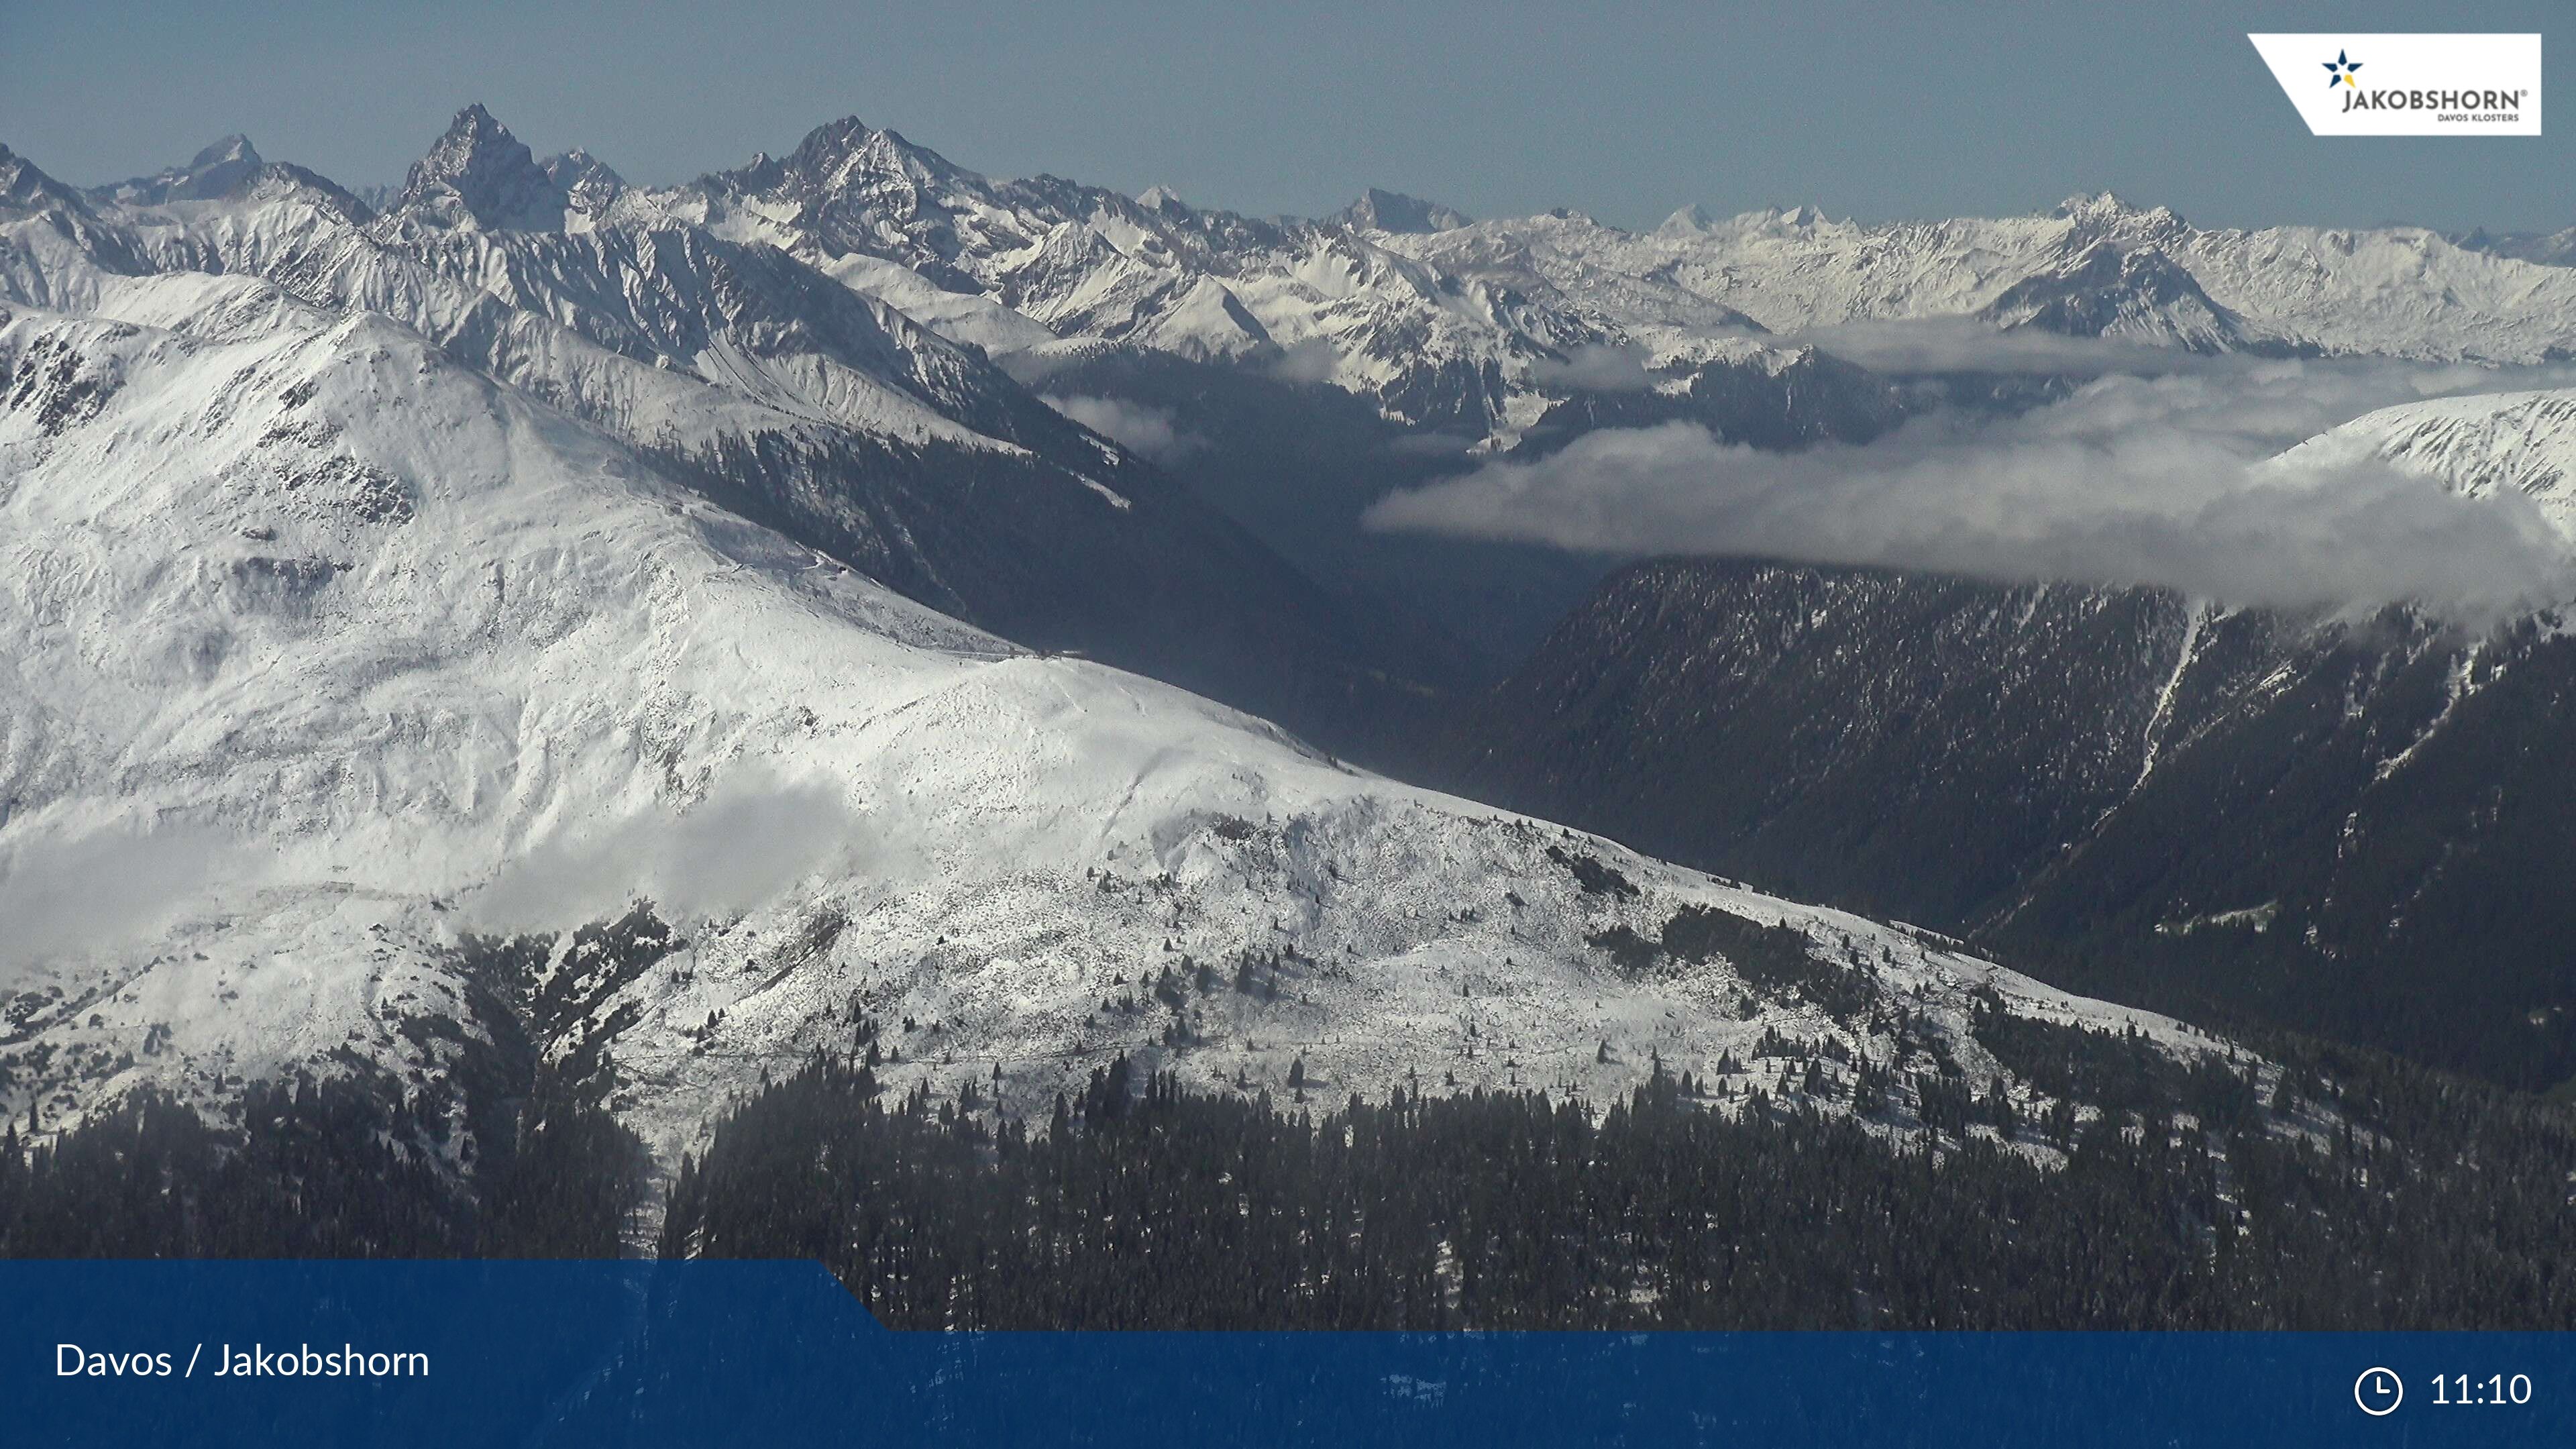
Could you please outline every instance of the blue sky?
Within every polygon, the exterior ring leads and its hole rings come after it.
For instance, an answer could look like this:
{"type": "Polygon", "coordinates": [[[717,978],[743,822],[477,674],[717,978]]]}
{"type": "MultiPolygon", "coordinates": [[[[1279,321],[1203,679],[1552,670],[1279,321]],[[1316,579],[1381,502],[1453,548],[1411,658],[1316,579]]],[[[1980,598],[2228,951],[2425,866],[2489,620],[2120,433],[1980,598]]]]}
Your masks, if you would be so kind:
{"type": "Polygon", "coordinates": [[[1256,213],[1329,211],[1372,183],[1494,216],[1566,206],[1639,227],[1691,202],[1719,213],[1797,202],[1864,219],[2025,212],[2104,186],[2208,224],[2417,222],[2449,228],[2555,229],[2576,224],[2574,114],[2544,139],[2309,138],[2243,36],[2247,30],[2540,30],[2565,4],[2487,3],[1898,3],[1369,4],[1329,3],[862,4],[553,0],[454,3],[0,0],[0,140],[64,179],[90,184],[160,168],[226,131],[353,185],[396,180],[459,105],[479,99],[542,153],[581,143],[636,180],[664,183],[790,147],[815,123],[853,113],[995,176],[1051,172],[1133,191],[1162,182],[1192,201],[1256,213]]]}

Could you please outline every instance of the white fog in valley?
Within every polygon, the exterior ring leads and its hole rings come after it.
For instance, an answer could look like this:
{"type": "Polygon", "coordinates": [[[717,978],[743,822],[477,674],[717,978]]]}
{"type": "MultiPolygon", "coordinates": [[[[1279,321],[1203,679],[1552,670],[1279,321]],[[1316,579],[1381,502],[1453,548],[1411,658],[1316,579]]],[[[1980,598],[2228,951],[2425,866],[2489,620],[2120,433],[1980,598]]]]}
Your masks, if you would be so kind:
{"type": "MultiPolygon", "coordinates": [[[[2416,368],[2384,364],[2196,359],[2182,354],[2163,375],[2108,374],[2083,384],[2063,399],[2004,419],[1951,411],[1916,418],[1875,441],[1779,453],[1726,442],[1695,422],[1595,431],[1537,460],[1508,459],[1380,502],[1367,518],[1374,528],[1524,541],[1617,554],[1707,553],[1933,569],[1998,579],[2159,585],[2240,604],[2362,607],[2407,599],[2477,619],[2576,596],[2569,527],[2576,522],[2562,476],[2525,488],[2452,489],[2394,444],[2419,435],[2420,400],[2476,390],[2480,406],[2499,404],[2498,389],[2565,386],[2568,369],[2416,368]]],[[[1987,336],[1976,350],[1953,349],[1940,333],[1881,328],[1870,351],[1914,362],[2008,370],[2106,360],[2102,345],[2050,338],[2022,347],[1987,336]]]]}

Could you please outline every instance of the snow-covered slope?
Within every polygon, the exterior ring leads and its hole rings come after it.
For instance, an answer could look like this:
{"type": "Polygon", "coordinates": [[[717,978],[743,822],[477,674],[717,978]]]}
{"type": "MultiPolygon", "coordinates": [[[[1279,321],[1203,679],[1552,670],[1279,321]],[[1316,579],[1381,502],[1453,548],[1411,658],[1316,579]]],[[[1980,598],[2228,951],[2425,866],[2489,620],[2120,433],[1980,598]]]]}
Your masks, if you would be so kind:
{"type": "MultiPolygon", "coordinates": [[[[424,1080],[452,1057],[466,994],[458,946],[467,932],[575,926],[649,892],[686,942],[590,1003],[586,1021],[620,1061],[620,1107],[665,1145],[686,1140],[731,1091],[850,1033],[854,1011],[885,1021],[909,1073],[1003,1075],[1014,1102],[1052,1091],[1118,1049],[1198,1077],[1277,1084],[1300,1056],[1315,1086],[1380,1091],[1401,1075],[1613,1087],[1660,1060],[1704,1071],[1766,1029],[1854,1038],[1916,1013],[1974,1070],[1985,1059],[1959,1026],[1978,985],[2055,1018],[2124,1019],[1887,927],[1764,898],[1573,834],[1348,770],[1250,718],[1096,663],[1032,655],[917,606],[702,498],[624,442],[479,373],[391,319],[314,307],[257,278],[185,274],[103,280],[89,316],[11,306],[0,344],[0,892],[14,929],[0,945],[0,1108],[43,1098],[60,1115],[145,1079],[196,1091],[291,1066],[368,1063],[424,1080]],[[1792,924],[1873,1004],[1843,1021],[1718,959],[1625,968],[1601,940],[1622,925],[1646,937],[1691,903],[1792,924]],[[1188,989],[1177,1013],[1147,998],[1146,973],[1197,963],[1255,972],[1262,990],[1188,989]]],[[[2137,1018],[2180,1051],[2174,1027],[2137,1018]]]]}
{"type": "Polygon", "coordinates": [[[465,109],[381,216],[294,167],[261,166],[218,197],[131,204],[88,201],[25,165],[0,216],[0,298],[82,312],[119,278],[162,271],[258,275],[335,312],[380,314],[405,324],[491,377],[574,414],[658,461],[711,497],[940,610],[1037,646],[1081,649],[1323,732],[1331,704],[1400,684],[1405,672],[1341,606],[1160,471],[1049,407],[983,356],[761,243],[729,240],[649,206],[628,205],[613,175],[585,157],[542,163],[478,106],[465,109]]]}
{"type": "MultiPolygon", "coordinates": [[[[467,288],[526,298],[569,282],[553,319],[634,359],[710,373],[725,364],[653,342],[619,306],[627,282],[652,302],[653,264],[635,255],[685,233],[690,252],[768,243],[935,337],[1000,354],[1108,342],[1342,387],[1404,424],[1509,445],[1565,400],[1647,389],[1727,388],[1792,367],[1804,352],[1763,334],[1932,317],[2183,349],[2523,364],[2576,354],[2576,270],[2520,259],[2531,249],[2410,228],[2210,230],[2106,194],[2072,199],[2043,216],[1858,225],[1797,207],[1713,221],[1689,208],[1649,233],[1630,233],[1569,211],[1475,223],[1449,208],[1376,189],[1324,221],[1255,218],[1190,205],[1159,187],[1139,198],[1050,176],[996,181],[856,118],[818,126],[792,153],[660,191],[634,187],[585,151],[538,161],[480,107],[467,108],[366,230],[372,241],[467,288]],[[615,236],[628,261],[603,269],[568,238],[615,236]],[[1613,375],[1584,364],[1606,350],[1643,365],[1613,375]]],[[[276,270],[279,222],[234,216],[245,192],[291,179],[236,136],[171,171],[88,193],[100,216],[163,239],[152,263],[276,270]]],[[[797,366],[755,353],[757,391],[829,409],[832,386],[810,377],[817,353],[796,347],[797,366]]],[[[293,173],[336,212],[366,215],[358,199],[307,173],[293,173]]]]}
{"type": "Polygon", "coordinates": [[[2576,265],[2576,227],[2553,232],[2492,234],[2480,229],[2451,239],[2465,249],[2554,266],[2576,265]]]}
{"type": "Polygon", "coordinates": [[[170,167],[151,177],[139,177],[89,191],[90,199],[107,204],[157,204],[174,200],[210,200],[222,197],[252,178],[266,164],[246,136],[229,135],[204,148],[184,166],[170,167]]]}
{"type": "Polygon", "coordinates": [[[1419,198],[1370,186],[1353,203],[1325,220],[1346,225],[1356,230],[1398,233],[1425,233],[1447,230],[1471,224],[1473,219],[1449,207],[1419,198]]]}
{"type": "Polygon", "coordinates": [[[2106,194],[2072,199],[2044,216],[1859,225],[1797,207],[1713,222],[1691,209],[1640,235],[1567,211],[1476,223],[1447,208],[1376,190],[1324,222],[1266,221],[1192,207],[1159,189],[1140,199],[1051,177],[994,182],[890,132],[847,119],[815,130],[794,153],[620,204],[700,221],[731,236],[766,239],[957,336],[1009,351],[1047,345],[1044,337],[1113,341],[1333,383],[1373,400],[1392,419],[1510,441],[1567,394],[1635,388],[1566,370],[1587,348],[1632,348],[1674,389],[1688,385],[1687,365],[1742,364],[1707,350],[1782,351],[1761,336],[1859,322],[1943,318],[2197,351],[2386,356],[2422,360],[2526,364],[2576,353],[2576,271],[2519,260],[2510,249],[2457,244],[2423,228],[2210,230],[2106,194]]]}
{"type": "MultiPolygon", "coordinates": [[[[1045,178],[997,183],[855,121],[818,129],[792,157],[654,193],[578,151],[544,161],[471,107],[381,206],[229,141],[162,175],[82,193],[0,150],[0,967],[0,1106],[72,1105],[145,1078],[192,1087],[339,1057],[426,1075],[454,1058],[471,932],[574,928],[649,896],[680,939],[586,1001],[586,1025],[621,1063],[622,1107],[670,1144],[733,1089],[880,1020],[912,1073],[1001,1073],[1012,1094],[1046,1094],[1121,1049],[1203,1079],[1379,1091],[1398,1077],[1616,1087],[1656,1060],[1702,1072],[1772,1030],[1888,1055],[1918,1014],[1974,1073],[1984,1060],[1959,1025],[1980,983],[2041,1014],[2118,1019],[1899,929],[1765,898],[1559,829],[1353,772],[1262,721],[1100,664],[1019,647],[1081,647],[1283,715],[1344,716],[1376,667],[1367,632],[1152,465],[1047,407],[987,355],[1128,348],[1339,385],[1407,423],[1542,448],[1586,429],[1688,417],[1770,447],[1883,430],[1909,405],[1886,378],[1759,330],[1941,316],[2169,346],[2524,362],[2570,349],[2576,277],[2408,232],[2211,232],[2095,197],[2042,217],[1867,229],[1790,211],[1627,234],[1570,213],[1481,224],[1381,193],[1333,222],[1262,221],[1045,178]],[[1812,967],[1868,1003],[1830,1015],[1813,991],[1651,944],[1695,906],[1796,927],[1812,967]]],[[[2392,408],[2312,442],[2430,471],[2465,491],[2519,487],[2569,524],[2566,395],[2530,394],[2392,408]]],[[[2163,784],[2118,760],[2117,789],[2163,784]]],[[[2151,700],[2148,766],[2169,744],[2151,700]]]]}
{"type": "Polygon", "coordinates": [[[2433,399],[2374,411],[2301,444],[2282,455],[2281,464],[2330,468],[2344,462],[2370,457],[2436,480],[2449,490],[2474,497],[2505,490],[2524,493],[2576,548],[2576,391],[2562,389],[2433,399]]]}
{"type": "MultiPolygon", "coordinates": [[[[702,222],[727,235],[768,240],[896,305],[922,306],[921,285],[862,262],[889,263],[976,308],[948,304],[942,325],[986,345],[1039,346],[1022,328],[997,325],[992,307],[1039,325],[1053,338],[1113,341],[1333,383],[1372,399],[1390,416],[1423,427],[1513,431],[1541,407],[1538,372],[1575,349],[1625,340],[1600,319],[1553,298],[1426,265],[1391,248],[1388,231],[1435,227],[1464,220],[1446,208],[1374,191],[1333,222],[1266,221],[1191,206],[1160,190],[1141,199],[1052,177],[994,182],[893,133],[847,119],[817,129],[793,152],[631,203],[702,222]]],[[[1711,326],[1744,326],[1743,317],[1703,302],[1694,313],[1711,326]]]]}
{"type": "Polygon", "coordinates": [[[1864,225],[1827,219],[1811,208],[1755,212],[1716,222],[1688,211],[1641,235],[1566,214],[1490,222],[1430,235],[1390,238],[1387,245],[1449,270],[1537,278],[1624,321],[1638,314],[1619,297],[1644,279],[1784,332],[1862,321],[1970,315],[2001,327],[2021,326],[2207,350],[2247,349],[2506,363],[2535,362],[2576,352],[2576,273],[2463,247],[2423,228],[2202,230],[2163,208],[2136,208],[2108,194],[2071,199],[2045,216],[1864,225]]]}

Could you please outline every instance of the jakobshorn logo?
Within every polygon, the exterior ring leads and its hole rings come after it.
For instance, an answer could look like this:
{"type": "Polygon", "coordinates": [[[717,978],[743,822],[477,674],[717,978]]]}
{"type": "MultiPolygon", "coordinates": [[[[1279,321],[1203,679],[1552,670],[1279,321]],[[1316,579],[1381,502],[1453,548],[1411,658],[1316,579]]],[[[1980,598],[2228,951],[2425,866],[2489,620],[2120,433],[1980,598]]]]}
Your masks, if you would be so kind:
{"type": "Polygon", "coordinates": [[[2314,135],[2540,135],[2541,37],[2537,34],[2436,34],[2314,35],[2256,34],[2248,36],[2314,135]],[[2321,91],[2315,81],[2320,65],[2327,81],[2321,91]]]}

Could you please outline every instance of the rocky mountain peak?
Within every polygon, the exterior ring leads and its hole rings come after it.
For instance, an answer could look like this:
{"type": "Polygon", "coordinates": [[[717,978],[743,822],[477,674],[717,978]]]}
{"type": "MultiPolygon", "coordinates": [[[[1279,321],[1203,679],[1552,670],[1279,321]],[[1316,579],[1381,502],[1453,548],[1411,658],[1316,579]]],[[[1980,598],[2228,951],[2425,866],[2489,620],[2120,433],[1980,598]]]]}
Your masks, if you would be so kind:
{"type": "Polygon", "coordinates": [[[232,133],[203,148],[186,165],[168,168],[150,177],[136,177],[90,191],[92,200],[137,205],[154,205],[169,201],[214,200],[228,195],[262,170],[266,163],[246,136],[232,133]]]}
{"type": "Polygon", "coordinates": [[[623,177],[582,148],[575,148],[547,159],[539,164],[547,178],[566,197],[571,209],[593,216],[603,213],[627,185],[623,177]]]}
{"type": "Polygon", "coordinates": [[[1685,236],[1703,233],[1711,229],[1713,220],[1700,205],[1693,203],[1676,210],[1656,229],[1658,234],[1670,236],[1685,236]]]}
{"type": "Polygon", "coordinates": [[[2135,204],[2106,189],[2096,194],[2072,196],[2051,210],[2050,216],[2098,228],[2121,227],[2159,229],[2184,226],[2181,218],[2168,207],[2147,208],[2135,204]]]}
{"type": "Polygon", "coordinates": [[[53,178],[24,157],[0,144],[0,204],[13,209],[44,210],[66,207],[76,211],[87,211],[78,194],[53,178]]]}
{"type": "Polygon", "coordinates": [[[965,174],[932,151],[914,145],[893,129],[876,129],[854,116],[824,124],[808,134],[784,164],[787,170],[810,184],[836,190],[862,187],[885,179],[900,178],[909,183],[944,182],[965,178],[965,174]]]}
{"type": "Polygon", "coordinates": [[[1473,219],[1449,207],[1401,193],[1370,187],[1352,203],[1326,220],[1361,229],[1398,234],[1427,234],[1470,225],[1473,219]]]}
{"type": "Polygon", "coordinates": [[[443,227],[468,226],[496,230],[559,230],[567,202],[566,193],[537,161],[529,149],[477,102],[459,111],[448,129],[411,169],[393,214],[443,227]]]}

